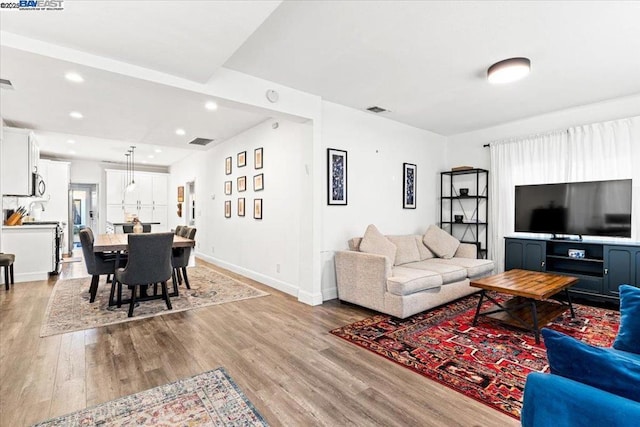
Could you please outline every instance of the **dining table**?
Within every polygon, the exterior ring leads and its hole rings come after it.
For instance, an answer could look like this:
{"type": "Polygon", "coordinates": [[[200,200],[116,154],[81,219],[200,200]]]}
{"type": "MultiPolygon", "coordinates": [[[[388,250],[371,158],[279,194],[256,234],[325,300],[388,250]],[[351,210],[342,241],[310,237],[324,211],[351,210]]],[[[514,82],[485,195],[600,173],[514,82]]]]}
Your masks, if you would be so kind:
{"type": "MultiPolygon", "coordinates": [[[[95,237],[93,249],[93,253],[114,252],[116,255],[116,266],[120,264],[120,253],[128,251],[128,238],[129,234],[115,233],[100,234],[95,237]]],[[[176,235],[174,234],[172,248],[184,248],[195,247],[195,240],[176,235]]],[[[129,300],[121,300],[121,295],[119,291],[118,296],[118,303],[114,299],[114,294],[112,290],[109,300],[109,307],[123,303],[127,303],[129,300]]],[[[154,290],[154,296],[146,295],[147,287],[144,286],[140,288],[143,294],[139,300],[155,299],[160,297],[154,290]]],[[[177,283],[173,283],[174,291],[168,296],[178,296],[178,290],[177,283]]]]}

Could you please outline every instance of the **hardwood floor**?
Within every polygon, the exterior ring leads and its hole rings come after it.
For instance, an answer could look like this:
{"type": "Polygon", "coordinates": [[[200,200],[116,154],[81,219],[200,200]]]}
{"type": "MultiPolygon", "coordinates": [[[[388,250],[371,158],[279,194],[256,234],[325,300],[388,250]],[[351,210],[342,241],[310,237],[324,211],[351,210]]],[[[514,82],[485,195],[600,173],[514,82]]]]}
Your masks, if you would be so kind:
{"type": "Polygon", "coordinates": [[[270,292],[271,296],[230,303],[88,330],[40,338],[39,333],[48,299],[56,280],[87,276],[83,262],[65,263],[61,277],[39,282],[17,283],[10,291],[0,290],[0,426],[18,426],[27,425],[223,366],[271,425],[296,426],[322,425],[333,426],[519,426],[518,421],[409,370],[329,334],[329,330],[369,316],[373,312],[333,300],[315,308],[298,302],[295,298],[249,280],[253,286],[270,292]]]}

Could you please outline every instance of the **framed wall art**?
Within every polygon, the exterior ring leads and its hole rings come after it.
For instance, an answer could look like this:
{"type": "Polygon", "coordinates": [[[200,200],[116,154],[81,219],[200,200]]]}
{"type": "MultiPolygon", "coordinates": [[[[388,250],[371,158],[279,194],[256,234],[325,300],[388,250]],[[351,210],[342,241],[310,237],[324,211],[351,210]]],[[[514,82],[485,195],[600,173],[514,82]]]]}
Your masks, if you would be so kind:
{"type": "Polygon", "coordinates": [[[184,186],[178,186],[177,189],[177,201],[180,202],[184,202],[184,186]]]}
{"type": "Polygon", "coordinates": [[[347,151],[328,148],[327,151],[328,173],[328,205],[347,205],[347,151]]]}
{"type": "Polygon", "coordinates": [[[254,199],[254,219],[262,219],[262,212],[263,214],[262,207],[262,199],[254,199]]]}
{"type": "Polygon", "coordinates": [[[237,178],[237,190],[238,192],[242,192],[246,191],[246,176],[242,176],[237,178]]]}
{"type": "Polygon", "coordinates": [[[232,181],[225,181],[224,189],[225,195],[231,195],[232,193],[232,181]]]}
{"type": "Polygon", "coordinates": [[[240,217],[244,217],[245,215],[245,198],[238,198],[237,205],[237,215],[240,217]]]}
{"type": "Polygon", "coordinates": [[[246,166],[246,151],[244,151],[237,154],[237,165],[238,167],[242,167],[246,166]]]}
{"type": "Polygon", "coordinates": [[[254,150],[254,168],[257,169],[262,169],[263,167],[263,148],[261,147],[254,150]]]}
{"type": "Polygon", "coordinates": [[[230,200],[226,200],[224,204],[224,212],[225,218],[230,218],[231,216],[231,202],[230,200]]]}
{"type": "Polygon", "coordinates": [[[416,183],[417,165],[408,163],[403,163],[403,209],[416,209],[416,183]]]}
{"type": "Polygon", "coordinates": [[[253,177],[253,190],[256,191],[260,191],[264,189],[264,185],[263,174],[258,174],[253,177]]]}
{"type": "Polygon", "coordinates": [[[232,157],[227,157],[225,160],[225,173],[226,175],[230,175],[232,172],[232,157]]]}

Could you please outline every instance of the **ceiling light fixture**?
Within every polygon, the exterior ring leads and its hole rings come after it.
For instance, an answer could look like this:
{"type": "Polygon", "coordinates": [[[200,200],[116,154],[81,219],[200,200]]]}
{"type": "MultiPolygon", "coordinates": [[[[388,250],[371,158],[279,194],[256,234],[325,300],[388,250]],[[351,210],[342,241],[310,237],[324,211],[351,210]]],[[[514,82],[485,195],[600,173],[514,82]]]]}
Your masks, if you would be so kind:
{"type": "Polygon", "coordinates": [[[160,149],[155,149],[154,151],[157,153],[161,153],[163,151],[160,149]]]}
{"type": "Polygon", "coordinates": [[[125,192],[129,193],[135,190],[136,186],[134,175],[135,169],[135,161],[134,154],[135,146],[130,146],[130,148],[125,155],[127,159],[127,181],[129,178],[129,168],[131,173],[131,181],[127,184],[125,188],[125,192]]]}
{"type": "Polygon", "coordinates": [[[84,117],[83,114],[77,111],[73,111],[69,113],[69,115],[70,117],[76,119],[82,119],[84,117]]]}
{"type": "Polygon", "coordinates": [[[154,155],[149,155],[147,156],[149,159],[153,159],[154,157],[154,155]]]}
{"type": "Polygon", "coordinates": [[[84,78],[79,74],[75,72],[69,72],[65,74],[65,78],[69,81],[77,83],[81,83],[84,82],[84,78]]]}
{"type": "Polygon", "coordinates": [[[69,150],[69,151],[68,153],[72,155],[75,155],[76,153],[77,152],[73,150],[69,150]]]}
{"type": "Polygon", "coordinates": [[[205,104],[205,108],[210,111],[214,111],[217,110],[218,106],[216,102],[212,101],[207,101],[205,104]]]}
{"type": "Polygon", "coordinates": [[[175,131],[176,135],[183,136],[187,133],[186,132],[185,130],[181,128],[177,128],[175,131]]]}
{"type": "Polygon", "coordinates": [[[71,139],[67,140],[67,143],[70,144],[75,144],[76,142],[75,140],[71,139]]]}
{"type": "Polygon", "coordinates": [[[500,61],[492,65],[487,71],[487,79],[492,84],[501,84],[513,82],[521,79],[527,76],[530,71],[530,59],[523,57],[518,57],[514,58],[511,58],[500,61]]]}

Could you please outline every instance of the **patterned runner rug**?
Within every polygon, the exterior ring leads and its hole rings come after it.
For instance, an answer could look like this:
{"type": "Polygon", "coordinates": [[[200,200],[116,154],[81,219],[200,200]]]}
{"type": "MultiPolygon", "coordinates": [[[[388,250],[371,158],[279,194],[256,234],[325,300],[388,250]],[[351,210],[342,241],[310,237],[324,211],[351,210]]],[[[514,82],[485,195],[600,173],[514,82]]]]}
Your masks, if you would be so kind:
{"type": "MultiPolygon", "coordinates": [[[[527,374],[533,371],[547,372],[548,366],[544,344],[536,345],[533,333],[507,326],[486,317],[481,317],[474,328],[472,324],[479,295],[475,294],[436,309],[401,320],[387,315],[377,315],[331,331],[335,335],[371,351],[516,418],[520,416],[524,385],[527,374]]],[[[616,335],[619,323],[619,313],[615,311],[574,304],[576,316],[573,320],[568,311],[547,326],[593,345],[610,346],[616,335]]],[[[495,307],[486,302],[482,310],[495,307]]],[[[491,295],[499,301],[506,300],[496,294],[491,295]]]]}
{"type": "Polygon", "coordinates": [[[267,423],[222,367],[195,376],[101,404],[60,417],[41,422],[35,426],[63,426],[67,427],[78,426],[188,426],[267,426],[267,423]]]}
{"type": "MultiPolygon", "coordinates": [[[[135,307],[132,319],[127,317],[128,304],[123,304],[121,308],[108,307],[108,303],[111,284],[105,284],[105,276],[102,275],[95,302],[90,304],[89,288],[91,277],[58,281],[55,285],[45,313],[45,319],[40,332],[41,337],[82,330],[154,316],[167,314],[268,295],[267,293],[206,267],[199,266],[187,269],[191,288],[187,290],[184,284],[179,287],[179,297],[171,297],[172,310],[167,310],[163,299],[141,302],[135,307]]],[[[123,285],[123,298],[129,298],[130,290],[123,285]]],[[[171,291],[173,285],[169,280],[168,285],[171,291]]]]}

